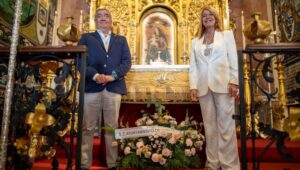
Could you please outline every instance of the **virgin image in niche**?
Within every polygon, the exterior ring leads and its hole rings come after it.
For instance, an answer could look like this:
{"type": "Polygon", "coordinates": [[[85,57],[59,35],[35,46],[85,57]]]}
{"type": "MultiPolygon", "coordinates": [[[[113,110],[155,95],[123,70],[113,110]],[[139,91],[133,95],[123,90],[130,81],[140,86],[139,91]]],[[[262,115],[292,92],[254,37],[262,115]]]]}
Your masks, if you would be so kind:
{"type": "Polygon", "coordinates": [[[143,52],[144,64],[151,65],[169,65],[173,64],[172,53],[169,52],[172,51],[173,47],[172,42],[173,36],[172,28],[173,28],[172,24],[165,14],[161,13],[152,13],[146,18],[145,18],[143,26],[143,35],[145,35],[145,38],[143,40],[143,47],[144,45],[143,52]]]}

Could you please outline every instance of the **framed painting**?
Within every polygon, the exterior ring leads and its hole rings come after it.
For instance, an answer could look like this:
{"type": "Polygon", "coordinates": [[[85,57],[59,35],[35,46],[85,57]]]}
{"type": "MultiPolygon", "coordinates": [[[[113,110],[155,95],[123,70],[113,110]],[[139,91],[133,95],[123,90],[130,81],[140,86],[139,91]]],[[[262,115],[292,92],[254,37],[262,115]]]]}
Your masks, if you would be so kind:
{"type": "Polygon", "coordinates": [[[167,9],[160,7],[157,7],[150,9],[144,13],[145,14],[141,17],[140,26],[140,30],[141,36],[139,36],[141,44],[140,45],[140,56],[142,56],[140,60],[142,65],[174,65],[175,61],[174,56],[176,56],[176,37],[175,35],[177,24],[175,16],[172,12],[167,9]]]}

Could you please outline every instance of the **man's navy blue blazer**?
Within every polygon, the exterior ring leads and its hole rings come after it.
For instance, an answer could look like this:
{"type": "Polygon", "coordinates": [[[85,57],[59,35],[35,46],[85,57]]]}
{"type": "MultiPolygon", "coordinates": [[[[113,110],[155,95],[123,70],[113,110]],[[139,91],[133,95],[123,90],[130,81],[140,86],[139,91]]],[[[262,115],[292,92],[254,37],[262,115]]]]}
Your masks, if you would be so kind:
{"type": "Polygon", "coordinates": [[[99,92],[106,88],[110,92],[121,94],[126,94],[127,92],[125,81],[124,77],[131,67],[131,56],[127,41],[125,37],[117,35],[111,33],[110,44],[109,42],[108,52],[106,52],[105,47],[99,34],[96,30],[95,32],[83,34],[81,38],[78,43],[78,45],[86,45],[88,49],[87,65],[86,74],[86,79],[85,92],[99,92]],[[105,85],[98,84],[93,80],[93,76],[97,73],[101,74],[110,75],[112,74],[112,71],[115,71],[117,75],[117,79],[116,80],[105,85]]]}

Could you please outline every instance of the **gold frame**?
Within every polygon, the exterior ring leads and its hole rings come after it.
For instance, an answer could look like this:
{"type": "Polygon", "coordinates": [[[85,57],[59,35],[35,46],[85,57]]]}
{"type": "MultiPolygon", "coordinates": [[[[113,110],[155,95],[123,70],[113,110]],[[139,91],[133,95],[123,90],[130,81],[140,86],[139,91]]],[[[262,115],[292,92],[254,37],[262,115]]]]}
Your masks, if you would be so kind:
{"type": "Polygon", "coordinates": [[[174,47],[173,51],[173,55],[175,56],[172,56],[173,60],[173,64],[177,64],[178,63],[177,50],[178,50],[176,45],[178,41],[177,40],[177,36],[176,31],[177,33],[178,20],[176,14],[170,9],[166,7],[162,6],[152,6],[152,7],[147,9],[142,13],[141,13],[138,26],[138,33],[139,41],[142,43],[137,43],[136,49],[137,48],[138,59],[138,64],[143,64],[143,45],[145,36],[142,35],[143,31],[143,28],[142,23],[143,25],[145,18],[146,20],[148,16],[154,13],[162,13],[167,15],[171,20],[173,24],[173,38],[174,42],[172,42],[174,47]]]}
{"type": "Polygon", "coordinates": [[[191,41],[193,39],[198,28],[199,20],[199,14],[203,6],[208,5],[214,6],[218,11],[222,19],[222,23],[225,29],[229,29],[229,17],[228,0],[87,0],[90,6],[90,19],[89,24],[90,26],[89,31],[94,31],[95,29],[93,22],[95,10],[100,7],[107,7],[112,12],[113,22],[118,24],[119,34],[126,37],[129,45],[132,56],[132,63],[133,65],[142,63],[140,52],[141,47],[140,43],[141,37],[140,22],[143,15],[144,17],[146,12],[154,8],[162,8],[166,9],[175,16],[177,24],[175,27],[176,31],[174,61],[174,65],[185,65],[189,64],[189,60],[191,41]]]}

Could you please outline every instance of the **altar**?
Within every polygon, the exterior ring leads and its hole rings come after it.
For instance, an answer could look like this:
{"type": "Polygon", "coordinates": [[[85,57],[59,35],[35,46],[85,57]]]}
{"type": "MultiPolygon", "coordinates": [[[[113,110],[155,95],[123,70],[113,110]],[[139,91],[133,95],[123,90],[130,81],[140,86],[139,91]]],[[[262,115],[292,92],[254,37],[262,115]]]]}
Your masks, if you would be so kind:
{"type": "Polygon", "coordinates": [[[122,97],[122,103],[120,111],[120,116],[121,118],[120,123],[127,124],[131,126],[135,126],[134,122],[139,118],[143,117],[142,116],[141,110],[153,112],[154,108],[153,107],[147,108],[150,100],[157,100],[164,105],[166,110],[174,117],[179,121],[184,120],[186,115],[193,116],[196,121],[202,121],[200,106],[198,102],[193,102],[190,97],[189,76],[189,65],[133,65],[130,71],[126,76],[126,82],[128,93],[122,97]]]}
{"type": "Polygon", "coordinates": [[[160,99],[164,103],[184,103],[191,102],[190,98],[189,89],[189,65],[133,65],[126,77],[126,82],[128,91],[127,95],[123,96],[122,101],[126,103],[135,102],[145,103],[149,98],[153,98],[160,99]]]}

